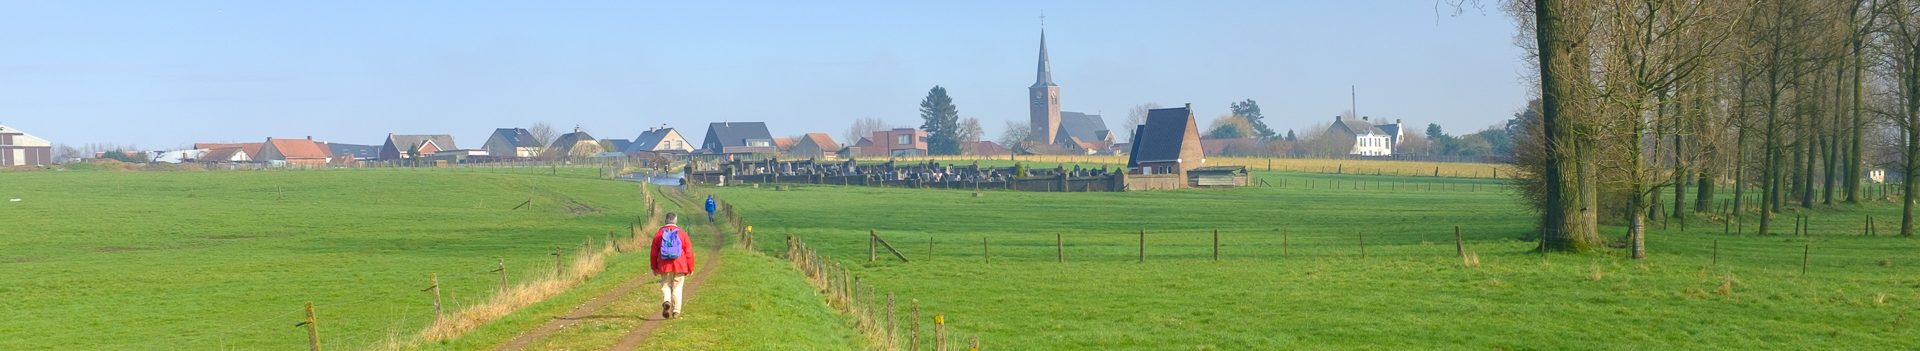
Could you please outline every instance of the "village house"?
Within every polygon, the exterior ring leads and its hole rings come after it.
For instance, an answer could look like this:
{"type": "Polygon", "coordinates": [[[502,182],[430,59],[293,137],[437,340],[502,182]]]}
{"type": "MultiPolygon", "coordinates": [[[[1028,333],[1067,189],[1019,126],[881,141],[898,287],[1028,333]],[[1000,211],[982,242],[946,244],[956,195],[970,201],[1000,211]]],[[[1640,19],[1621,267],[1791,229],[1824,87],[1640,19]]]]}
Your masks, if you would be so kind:
{"type": "Polygon", "coordinates": [[[826,159],[837,158],[835,152],[841,148],[827,133],[807,133],[803,137],[799,138],[799,142],[787,151],[787,154],[799,158],[826,159]]]}
{"type": "Polygon", "coordinates": [[[699,151],[708,154],[773,154],[777,153],[773,143],[773,138],[764,122],[718,122],[711,123],[699,151]]]}
{"type": "Polygon", "coordinates": [[[196,143],[193,148],[197,149],[208,150],[206,154],[199,157],[196,162],[209,163],[242,163],[253,162],[253,157],[259,154],[265,143],[196,143]]]}
{"type": "Polygon", "coordinates": [[[872,137],[865,139],[867,145],[860,145],[861,156],[878,157],[903,157],[924,156],[928,155],[927,132],[916,128],[894,128],[894,129],[872,132],[872,137]]]}
{"type": "Polygon", "coordinates": [[[538,140],[527,130],[522,128],[497,128],[483,146],[494,159],[502,159],[531,158],[538,157],[545,147],[544,141],[538,140]]]}
{"type": "Polygon", "coordinates": [[[0,125],[0,166],[37,166],[53,164],[52,145],[49,141],[4,125],[0,125]]]}
{"type": "Polygon", "coordinates": [[[560,135],[548,148],[548,152],[557,157],[571,159],[592,157],[598,154],[603,150],[597,140],[577,126],[573,132],[560,135]]]}
{"type": "Polygon", "coordinates": [[[627,153],[649,152],[658,153],[690,153],[695,150],[692,144],[680,133],[675,128],[651,128],[635,138],[629,146],[621,150],[627,153]]]}
{"type": "Polygon", "coordinates": [[[1197,125],[1191,111],[1191,103],[1185,107],[1157,109],[1150,110],[1144,124],[1137,126],[1132,139],[1128,168],[1128,189],[1133,190],[1168,189],[1186,187],[1188,171],[1205,165],[1205,153],[1201,144],[1197,125]]]}
{"type": "Polygon", "coordinates": [[[350,144],[340,143],[324,142],[322,143],[333,157],[332,162],[336,164],[351,164],[358,161],[373,161],[378,159],[380,147],[369,145],[350,144]]]}
{"type": "Polygon", "coordinates": [[[963,152],[970,155],[1010,155],[1011,151],[995,142],[986,140],[983,140],[972,143],[963,145],[963,152]]]}
{"type": "Polygon", "coordinates": [[[268,138],[261,148],[258,155],[252,158],[255,161],[271,163],[275,165],[296,166],[324,166],[330,162],[331,156],[326,148],[317,143],[309,137],[304,139],[282,138],[268,138]]]}
{"type": "Polygon", "coordinates": [[[222,148],[208,149],[207,153],[195,160],[196,162],[205,163],[245,163],[252,162],[251,156],[241,147],[236,146],[222,148]]]}
{"type": "Polygon", "coordinates": [[[1368,117],[1361,117],[1357,120],[1345,118],[1341,116],[1335,116],[1334,123],[1328,127],[1323,137],[1338,140],[1354,140],[1349,155],[1366,156],[1391,156],[1404,135],[1401,122],[1397,120],[1389,124],[1373,124],[1368,117]]]}
{"type": "Polygon", "coordinates": [[[437,135],[400,135],[389,133],[387,140],[381,147],[379,151],[379,159],[388,161],[408,159],[417,156],[425,156],[434,154],[442,150],[458,149],[452,136],[443,134],[437,135]]]}
{"type": "Polygon", "coordinates": [[[1101,116],[1076,112],[1061,111],[1060,116],[1060,123],[1056,138],[1052,144],[1061,148],[1065,153],[1082,154],[1090,155],[1111,153],[1110,148],[1114,142],[1114,138],[1101,116]]]}

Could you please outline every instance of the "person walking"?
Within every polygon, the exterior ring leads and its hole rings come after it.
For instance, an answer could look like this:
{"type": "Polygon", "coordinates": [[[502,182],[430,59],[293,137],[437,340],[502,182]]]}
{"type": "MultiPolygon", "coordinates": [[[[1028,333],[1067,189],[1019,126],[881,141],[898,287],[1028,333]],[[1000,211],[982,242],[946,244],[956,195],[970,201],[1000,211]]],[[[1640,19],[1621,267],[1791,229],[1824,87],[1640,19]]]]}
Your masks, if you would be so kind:
{"type": "Polygon", "coordinates": [[[661,314],[662,318],[678,318],[685,303],[683,292],[686,276],[694,271],[694,254],[687,233],[677,226],[677,214],[670,212],[665,215],[665,224],[656,233],[652,240],[651,265],[653,272],[662,278],[661,289],[663,300],[661,314]]]}
{"type": "Polygon", "coordinates": [[[707,213],[708,217],[709,223],[715,222],[715,213],[717,210],[717,202],[713,195],[709,195],[706,199],[705,204],[705,209],[707,213]]]}

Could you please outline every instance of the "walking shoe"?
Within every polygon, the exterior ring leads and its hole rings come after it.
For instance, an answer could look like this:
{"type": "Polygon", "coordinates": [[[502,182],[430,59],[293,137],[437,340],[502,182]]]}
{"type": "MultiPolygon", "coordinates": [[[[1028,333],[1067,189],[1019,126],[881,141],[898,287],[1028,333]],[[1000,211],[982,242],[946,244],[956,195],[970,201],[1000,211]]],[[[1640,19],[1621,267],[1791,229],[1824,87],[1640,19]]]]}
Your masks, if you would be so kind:
{"type": "Polygon", "coordinates": [[[673,307],[671,302],[662,302],[662,308],[661,315],[663,319],[669,319],[673,317],[672,312],[672,307],[673,307]]]}

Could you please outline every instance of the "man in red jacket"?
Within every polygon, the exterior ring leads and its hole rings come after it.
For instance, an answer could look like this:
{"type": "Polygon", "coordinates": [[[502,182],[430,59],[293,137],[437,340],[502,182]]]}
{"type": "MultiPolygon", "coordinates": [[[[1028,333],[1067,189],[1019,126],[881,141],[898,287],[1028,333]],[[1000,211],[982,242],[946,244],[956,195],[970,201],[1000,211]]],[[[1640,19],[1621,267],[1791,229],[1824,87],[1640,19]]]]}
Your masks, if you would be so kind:
{"type": "Polygon", "coordinates": [[[680,315],[684,302],[683,289],[686,276],[694,271],[694,259],[692,245],[685,231],[677,227],[677,213],[667,213],[665,217],[666,224],[658,230],[652,240],[651,265],[653,272],[662,278],[661,291],[663,295],[662,318],[676,318],[680,315]],[[665,249],[678,251],[677,256],[668,251],[663,256],[663,241],[677,240],[677,244],[668,241],[665,249]]]}

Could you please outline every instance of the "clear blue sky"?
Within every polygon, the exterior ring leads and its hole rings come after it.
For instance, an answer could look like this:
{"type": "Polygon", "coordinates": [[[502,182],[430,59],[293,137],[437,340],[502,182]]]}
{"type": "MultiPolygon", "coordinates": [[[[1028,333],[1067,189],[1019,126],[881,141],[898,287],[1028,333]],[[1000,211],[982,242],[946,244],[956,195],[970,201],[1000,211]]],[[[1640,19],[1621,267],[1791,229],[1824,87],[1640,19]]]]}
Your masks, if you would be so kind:
{"type": "Polygon", "coordinates": [[[106,142],[165,148],[201,141],[239,141],[308,136],[337,142],[379,144],[388,132],[454,134],[463,148],[478,148],[493,127],[523,127],[542,120],[564,130],[578,124],[599,138],[632,138],[649,126],[668,124],[699,135],[711,121],[767,121],[777,136],[819,131],[839,137],[854,118],[877,117],[902,126],[918,124],[917,103],[934,84],[948,87],[963,117],[980,118],[993,136],[1007,120],[1026,120],[1026,89],[1033,81],[1041,12],[1064,110],[1103,114],[1116,131],[1124,127],[1127,109],[1138,103],[1193,104],[1203,123],[1226,111],[1229,102],[1255,98],[1276,130],[1300,129],[1347,110],[1349,85],[1358,85],[1360,113],[1418,124],[1439,123],[1455,134],[1497,124],[1527,99],[1521,52],[1512,45],[1513,21],[1500,12],[1436,13],[1435,0],[1358,1],[819,1],[77,1],[0,0],[0,121],[62,144],[106,142]]]}

